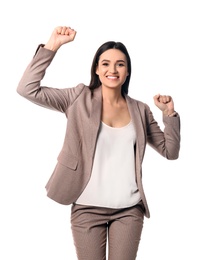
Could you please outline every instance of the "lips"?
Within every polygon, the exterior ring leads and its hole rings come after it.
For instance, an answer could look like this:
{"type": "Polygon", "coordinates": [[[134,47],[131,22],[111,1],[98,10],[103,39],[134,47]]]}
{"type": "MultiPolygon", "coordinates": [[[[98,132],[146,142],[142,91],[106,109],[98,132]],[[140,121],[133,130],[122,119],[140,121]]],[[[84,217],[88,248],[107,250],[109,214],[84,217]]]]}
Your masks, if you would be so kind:
{"type": "Polygon", "coordinates": [[[116,76],[107,76],[108,79],[118,79],[118,77],[116,76]]]}

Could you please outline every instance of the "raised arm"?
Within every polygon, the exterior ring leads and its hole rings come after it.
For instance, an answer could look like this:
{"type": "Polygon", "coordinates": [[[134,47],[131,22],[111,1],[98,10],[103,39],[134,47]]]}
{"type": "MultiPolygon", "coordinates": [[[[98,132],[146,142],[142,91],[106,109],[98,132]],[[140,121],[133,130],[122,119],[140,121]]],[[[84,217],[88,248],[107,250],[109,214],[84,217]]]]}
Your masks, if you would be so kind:
{"type": "Polygon", "coordinates": [[[173,160],[178,158],[179,156],[180,144],[180,119],[179,114],[175,111],[174,106],[174,102],[171,96],[163,95],[158,94],[154,96],[154,102],[157,107],[162,111],[163,115],[163,122],[165,126],[163,133],[158,126],[151,113],[150,114],[150,126],[148,129],[148,143],[156,150],[162,155],[168,159],[173,160]]]}
{"type": "Polygon", "coordinates": [[[27,67],[17,87],[17,92],[22,96],[36,104],[51,109],[57,110],[61,112],[65,112],[66,110],[72,103],[83,89],[83,86],[71,88],[65,88],[63,89],[46,87],[41,85],[41,81],[44,77],[46,70],[52,61],[58,49],[64,44],[73,41],[77,32],[69,27],[56,27],[52,33],[49,40],[45,45],[41,44],[38,48],[33,58],[27,67]]]}

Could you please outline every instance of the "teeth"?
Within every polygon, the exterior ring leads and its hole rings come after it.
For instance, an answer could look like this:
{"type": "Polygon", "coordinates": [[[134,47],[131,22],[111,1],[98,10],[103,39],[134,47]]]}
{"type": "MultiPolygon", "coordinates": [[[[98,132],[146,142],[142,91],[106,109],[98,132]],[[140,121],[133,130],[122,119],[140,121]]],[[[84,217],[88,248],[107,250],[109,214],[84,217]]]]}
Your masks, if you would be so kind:
{"type": "Polygon", "coordinates": [[[114,79],[118,78],[113,76],[108,76],[108,78],[114,79]]]}

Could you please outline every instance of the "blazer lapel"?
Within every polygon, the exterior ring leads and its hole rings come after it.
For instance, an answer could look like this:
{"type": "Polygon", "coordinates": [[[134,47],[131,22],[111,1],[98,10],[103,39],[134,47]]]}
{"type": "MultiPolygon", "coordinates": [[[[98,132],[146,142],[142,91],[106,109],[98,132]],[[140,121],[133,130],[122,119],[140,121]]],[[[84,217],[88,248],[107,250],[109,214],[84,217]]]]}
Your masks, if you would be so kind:
{"type": "Polygon", "coordinates": [[[135,128],[136,132],[136,156],[138,156],[140,160],[140,162],[142,162],[144,154],[145,148],[146,139],[145,134],[144,125],[143,123],[141,114],[137,101],[132,99],[128,96],[126,96],[126,99],[127,103],[131,118],[135,128]]]}
{"type": "Polygon", "coordinates": [[[91,112],[90,117],[90,125],[89,142],[89,143],[90,150],[93,154],[95,149],[97,137],[100,126],[101,120],[102,102],[102,96],[101,87],[100,87],[96,89],[95,88],[92,100],[91,112]]]}

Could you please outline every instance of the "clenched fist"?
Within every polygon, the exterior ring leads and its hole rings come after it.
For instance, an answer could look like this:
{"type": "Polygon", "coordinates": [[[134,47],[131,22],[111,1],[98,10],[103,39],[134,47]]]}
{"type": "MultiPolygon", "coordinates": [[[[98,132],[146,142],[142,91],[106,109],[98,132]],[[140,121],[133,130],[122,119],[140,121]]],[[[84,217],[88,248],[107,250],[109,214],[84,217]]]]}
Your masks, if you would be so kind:
{"type": "Polygon", "coordinates": [[[60,27],[56,27],[52,33],[49,40],[45,45],[44,47],[48,49],[53,51],[57,51],[63,44],[73,41],[76,35],[76,31],[75,30],[70,28],[71,27],[62,26],[58,26],[60,27]]]}
{"type": "Polygon", "coordinates": [[[159,94],[154,96],[154,102],[157,107],[166,115],[168,116],[173,115],[174,111],[175,113],[174,107],[174,103],[172,97],[167,95],[161,95],[159,94]]]}

